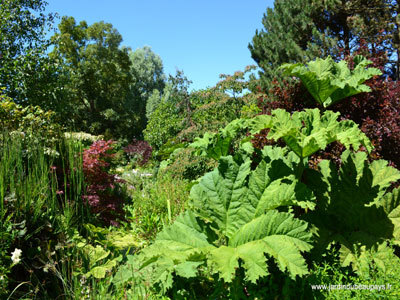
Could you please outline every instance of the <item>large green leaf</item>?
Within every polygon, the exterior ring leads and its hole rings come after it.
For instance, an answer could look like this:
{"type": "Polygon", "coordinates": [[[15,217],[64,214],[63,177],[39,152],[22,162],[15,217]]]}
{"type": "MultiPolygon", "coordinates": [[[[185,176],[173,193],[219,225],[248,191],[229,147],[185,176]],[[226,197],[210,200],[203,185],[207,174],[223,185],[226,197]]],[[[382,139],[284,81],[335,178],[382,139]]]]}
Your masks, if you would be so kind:
{"type": "Polygon", "coordinates": [[[238,165],[231,156],[220,158],[219,167],[212,172],[205,175],[201,180],[199,184],[193,187],[190,194],[193,201],[194,206],[202,217],[216,224],[216,229],[222,234],[229,237],[239,228],[247,222],[251,217],[251,206],[246,197],[247,189],[246,185],[248,176],[250,173],[250,160],[248,159],[245,163],[238,165]]]}
{"type": "Polygon", "coordinates": [[[264,245],[259,241],[249,243],[235,248],[227,246],[223,246],[213,249],[210,253],[210,265],[215,271],[219,273],[221,278],[222,278],[227,282],[232,282],[232,280],[235,276],[236,271],[239,267],[239,259],[243,261],[243,266],[246,270],[246,279],[254,283],[255,283],[258,278],[269,274],[264,253],[266,249],[264,245]]]}
{"type": "Polygon", "coordinates": [[[393,235],[394,241],[397,245],[400,245],[400,188],[396,188],[391,192],[386,194],[378,203],[378,205],[381,205],[387,214],[394,227],[393,231],[393,235]]]}
{"type": "Polygon", "coordinates": [[[335,141],[339,141],[347,148],[353,147],[357,151],[362,144],[369,152],[372,148],[371,143],[362,131],[358,128],[357,124],[352,121],[347,120],[338,122],[337,119],[340,113],[335,113],[331,111],[325,111],[321,117],[319,109],[307,109],[301,112],[296,112],[291,115],[287,112],[281,109],[277,109],[272,112],[273,119],[271,123],[273,124],[267,137],[274,140],[283,139],[290,149],[301,158],[307,157],[319,150],[325,149],[327,145],[335,141]]]}
{"type": "Polygon", "coordinates": [[[362,92],[370,92],[371,90],[368,86],[362,83],[374,76],[382,74],[380,70],[376,68],[365,68],[372,62],[361,56],[356,56],[354,60],[354,70],[350,70],[344,60],[337,63],[330,57],[323,59],[318,58],[314,61],[312,61],[306,66],[302,64],[285,64],[281,66],[285,74],[298,77],[316,101],[321,105],[327,107],[337,102],[342,99],[355,95],[362,92]]]}
{"type": "Polygon", "coordinates": [[[308,251],[312,247],[308,244],[311,240],[311,233],[307,231],[307,223],[298,219],[296,219],[289,213],[279,212],[275,210],[271,210],[266,213],[255,218],[239,229],[229,241],[229,246],[238,246],[256,240],[263,240],[272,236],[279,236],[284,237],[288,240],[292,241],[293,245],[299,250],[304,251],[308,251]]]}
{"type": "Polygon", "coordinates": [[[320,172],[310,171],[304,172],[308,187],[312,189],[317,198],[317,208],[305,218],[316,226],[324,233],[324,242],[325,246],[334,240],[342,245],[342,261],[344,265],[353,263],[356,257],[363,254],[354,251],[368,251],[390,239],[397,238],[399,230],[398,223],[399,211],[397,210],[399,203],[397,190],[385,195],[391,184],[400,179],[400,171],[388,165],[386,161],[382,160],[375,161],[369,164],[367,160],[367,155],[363,152],[351,153],[347,149],[341,156],[342,166],[338,171],[332,163],[323,160],[319,165],[320,172]],[[327,235],[331,238],[326,239],[327,235]]]}
{"type": "Polygon", "coordinates": [[[143,250],[140,256],[142,270],[150,268],[154,269],[152,280],[161,284],[164,291],[171,287],[172,273],[185,278],[196,276],[198,267],[207,266],[212,273],[217,273],[225,282],[231,282],[236,275],[237,268],[243,267],[246,279],[254,283],[261,277],[268,275],[268,259],[274,259],[282,272],[288,272],[291,277],[301,276],[307,273],[307,266],[301,252],[310,251],[312,235],[309,231],[307,222],[294,218],[293,214],[286,212],[280,212],[274,209],[286,206],[301,206],[313,208],[315,198],[312,192],[294,176],[295,165],[300,161],[296,156],[280,148],[267,147],[262,151],[263,157],[256,169],[252,172],[250,158],[239,164],[232,156],[220,157],[218,168],[202,177],[198,184],[192,188],[190,210],[179,216],[173,224],[165,228],[158,234],[154,243],[143,250]]]}
{"type": "Polygon", "coordinates": [[[245,119],[236,119],[229,123],[226,127],[222,129],[217,133],[212,133],[206,132],[203,137],[196,137],[194,142],[188,146],[196,149],[199,155],[206,156],[217,160],[221,157],[228,155],[228,153],[232,145],[232,141],[236,138],[239,133],[248,127],[249,120],[245,119]]]}
{"type": "Polygon", "coordinates": [[[261,161],[254,172],[252,172],[249,180],[247,196],[254,210],[254,215],[257,216],[264,213],[269,210],[282,206],[298,205],[304,208],[313,208],[315,204],[315,198],[311,191],[302,183],[297,180],[293,174],[293,170],[290,161],[281,156],[281,157],[268,161],[270,157],[261,161]]]}
{"type": "Polygon", "coordinates": [[[232,157],[225,157],[220,159],[219,167],[212,172],[204,176],[197,185],[193,187],[191,192],[192,204],[199,215],[213,223],[216,231],[229,238],[240,228],[255,217],[265,213],[266,211],[283,206],[290,206],[294,205],[313,209],[315,201],[312,192],[294,176],[294,165],[295,159],[290,155],[286,157],[282,155],[285,151],[281,150],[274,151],[270,146],[262,151],[271,155],[264,158],[254,171],[250,171],[250,159],[240,165],[235,162],[232,157]]]}
{"type": "MultiPolygon", "coordinates": [[[[167,227],[157,235],[156,244],[160,246],[167,245],[166,249],[170,250],[171,254],[178,252],[180,253],[179,260],[184,259],[185,256],[189,256],[197,252],[202,251],[202,249],[211,246],[208,240],[208,236],[202,224],[198,220],[194,214],[190,210],[176,219],[172,226],[167,227]]],[[[175,258],[172,254],[171,258],[175,258]]]]}

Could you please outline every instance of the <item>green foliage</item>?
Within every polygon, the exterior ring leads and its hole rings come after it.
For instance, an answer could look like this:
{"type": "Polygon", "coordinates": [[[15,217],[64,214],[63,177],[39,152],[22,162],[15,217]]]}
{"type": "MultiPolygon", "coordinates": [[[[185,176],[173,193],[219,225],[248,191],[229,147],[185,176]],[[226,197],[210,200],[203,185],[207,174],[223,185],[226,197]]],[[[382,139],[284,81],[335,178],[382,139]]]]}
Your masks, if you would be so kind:
{"type": "MultiPolygon", "coordinates": [[[[10,133],[14,135],[20,135],[29,153],[29,149],[28,145],[32,146],[34,144],[39,145],[39,147],[45,146],[45,152],[50,155],[58,155],[55,149],[61,139],[61,133],[62,127],[57,122],[58,120],[55,113],[50,111],[43,111],[39,106],[31,106],[23,107],[15,103],[8,97],[3,94],[0,94],[0,124],[3,131],[6,135],[10,133]]],[[[0,142],[3,140],[0,136],[0,142]]]]}
{"type": "Polygon", "coordinates": [[[222,156],[228,156],[230,148],[232,139],[231,137],[223,137],[217,134],[213,134],[206,132],[202,138],[196,138],[194,142],[189,145],[191,147],[197,150],[198,154],[205,156],[218,160],[222,156]]]}
{"type": "MultiPolygon", "coordinates": [[[[8,282],[7,291],[12,291],[19,286],[11,299],[20,299],[28,295],[33,298],[54,297],[62,293],[62,286],[58,284],[58,276],[47,272],[46,263],[58,255],[63,256],[63,246],[67,241],[73,228],[80,228],[84,222],[91,220],[86,207],[82,200],[82,195],[84,184],[83,179],[81,151],[83,146],[79,143],[60,142],[56,149],[59,154],[57,158],[45,155],[44,147],[39,143],[28,143],[29,156],[23,155],[26,151],[23,142],[22,137],[3,133],[3,138],[0,148],[0,205],[1,243],[0,252],[6,252],[5,260],[1,259],[0,264],[0,270],[11,263],[9,255],[15,248],[22,249],[22,263],[12,268],[8,275],[8,282]],[[37,269],[33,275],[30,269],[33,265],[37,269]],[[46,281],[46,286],[40,284],[46,281]]],[[[59,268],[68,268],[68,261],[59,262],[59,268]]]]}
{"type": "Polygon", "coordinates": [[[19,104],[26,103],[34,105],[39,105],[44,109],[46,102],[54,101],[57,79],[56,71],[58,67],[45,55],[49,45],[46,35],[50,30],[54,20],[55,14],[45,12],[47,2],[42,0],[2,0],[0,8],[0,81],[2,86],[6,88],[6,93],[15,100],[19,104]]]}
{"type": "MultiPolygon", "coordinates": [[[[233,121],[216,134],[212,134],[206,133],[203,138],[198,138],[190,146],[198,150],[199,153],[216,159],[232,150],[233,140],[237,139],[240,133],[247,130],[253,135],[264,129],[270,129],[267,138],[275,141],[282,140],[296,155],[302,159],[308,157],[319,150],[324,149],[328,144],[338,141],[348,148],[353,147],[356,151],[363,145],[367,151],[371,151],[372,146],[369,140],[353,121],[346,120],[338,122],[337,119],[340,113],[334,113],[331,111],[326,111],[321,115],[319,109],[307,109],[303,111],[291,114],[281,109],[271,111],[271,115],[260,115],[250,119],[238,119],[233,121]]],[[[249,141],[252,137],[248,137],[241,140],[239,150],[248,154],[252,154],[254,150],[249,141]]]]}
{"type": "Polygon", "coordinates": [[[162,228],[163,224],[167,224],[173,220],[175,216],[181,213],[186,205],[189,195],[190,186],[187,181],[177,177],[173,178],[170,174],[158,175],[156,182],[153,178],[144,176],[140,173],[135,174],[130,171],[122,174],[122,178],[126,183],[127,193],[132,197],[132,204],[125,205],[126,217],[130,222],[128,225],[144,239],[152,239],[162,228]]]}
{"type": "Polygon", "coordinates": [[[252,126],[256,126],[256,132],[260,128],[270,128],[267,138],[275,140],[282,139],[291,150],[301,158],[308,157],[317,151],[325,149],[327,145],[333,142],[338,141],[348,148],[353,147],[354,150],[358,150],[363,145],[367,151],[371,151],[372,146],[369,140],[353,121],[346,120],[338,122],[337,119],[340,113],[334,113],[331,111],[327,111],[321,116],[319,109],[307,109],[301,112],[296,112],[291,115],[283,110],[279,109],[273,111],[271,117],[265,115],[254,119],[255,120],[252,126]]]}
{"type": "Polygon", "coordinates": [[[131,62],[130,70],[132,78],[132,83],[130,84],[126,107],[134,112],[135,126],[130,130],[134,131],[134,136],[138,137],[142,135],[142,132],[146,127],[147,120],[158,105],[160,93],[162,93],[165,85],[165,76],[163,72],[163,66],[161,58],[152,51],[150,47],[146,46],[129,53],[129,58],[131,62]]]}
{"type": "Polygon", "coordinates": [[[58,111],[66,122],[76,130],[81,130],[94,134],[104,134],[108,139],[112,136],[119,137],[129,137],[131,129],[134,125],[132,116],[134,108],[125,103],[131,79],[130,68],[130,62],[127,49],[119,48],[123,38],[111,24],[102,22],[95,23],[89,27],[85,21],[76,24],[74,17],[63,17],[59,26],[60,32],[51,37],[55,47],[50,54],[51,58],[57,59],[63,66],[60,76],[59,84],[62,85],[64,93],[60,99],[62,106],[58,111]],[[113,128],[112,134],[109,128],[113,128]]]}
{"type": "Polygon", "coordinates": [[[279,82],[282,77],[278,67],[284,63],[292,62],[297,63],[303,63],[317,57],[324,57],[330,54],[335,54],[339,46],[343,46],[342,42],[338,47],[338,34],[333,33],[329,25],[331,25],[327,19],[332,18],[333,25],[339,29],[343,29],[343,20],[335,18],[337,16],[331,13],[328,17],[324,15],[324,4],[329,11],[334,5],[330,2],[317,2],[309,0],[275,0],[273,8],[269,7],[263,16],[262,21],[263,28],[257,31],[248,47],[252,57],[261,69],[260,73],[260,86],[267,92],[272,86],[272,81],[277,78],[279,82]]]}
{"type": "Polygon", "coordinates": [[[245,280],[254,283],[260,278],[269,275],[265,254],[276,262],[282,273],[286,271],[293,277],[307,273],[307,267],[301,253],[311,249],[311,233],[307,231],[308,223],[294,218],[293,214],[275,210],[274,208],[298,205],[312,208],[313,195],[304,185],[295,179],[291,163],[293,156],[281,157],[276,151],[283,155],[285,150],[268,148],[265,153],[276,153],[275,157],[266,156],[255,170],[251,172],[249,159],[241,164],[236,163],[231,156],[221,157],[218,168],[202,177],[198,185],[194,186],[191,191],[191,209],[177,218],[175,222],[158,234],[154,244],[144,249],[140,257],[142,261],[142,268],[154,268],[151,281],[161,284],[163,292],[172,287],[174,272],[177,276],[188,278],[196,276],[199,268],[207,267],[211,273],[216,273],[218,277],[228,283],[235,279],[236,269],[243,267],[245,271],[245,280]],[[275,204],[270,205],[272,198],[275,204]]]}
{"type": "Polygon", "coordinates": [[[77,269],[75,276],[82,276],[87,279],[92,276],[97,279],[104,279],[122,259],[122,257],[117,250],[121,250],[131,248],[136,248],[139,244],[134,238],[131,233],[127,234],[123,234],[122,230],[116,231],[110,231],[106,229],[96,227],[90,224],[86,224],[85,227],[89,230],[90,240],[98,244],[94,246],[86,239],[85,239],[76,233],[73,239],[77,250],[83,262],[82,266],[79,271],[77,269]]]}
{"type": "Polygon", "coordinates": [[[161,101],[161,95],[159,90],[155,89],[151,94],[147,100],[146,105],[146,117],[148,121],[155,110],[161,101]]]}
{"type": "MultiPolygon", "coordinates": [[[[253,64],[245,67],[245,71],[237,71],[232,75],[222,74],[220,75],[221,81],[217,83],[216,88],[217,89],[231,94],[234,100],[239,101],[238,96],[247,90],[254,88],[253,83],[254,85],[254,80],[246,80],[245,78],[248,73],[257,68],[253,64]]],[[[254,78],[251,73],[250,77],[254,78]]]]}
{"type": "Polygon", "coordinates": [[[192,124],[191,115],[191,106],[188,89],[191,82],[184,75],[182,71],[177,70],[177,74],[174,76],[170,76],[162,94],[160,100],[153,99],[154,103],[150,117],[146,128],[143,132],[144,138],[153,148],[157,150],[168,141],[173,138],[183,129],[188,127],[188,124],[192,124]]]}
{"type": "Polygon", "coordinates": [[[272,96],[273,94],[270,90],[275,84],[282,85],[282,74],[278,67],[285,63],[305,63],[318,57],[323,58],[330,56],[337,60],[356,51],[360,44],[364,43],[374,53],[387,53],[387,58],[382,57],[386,63],[385,74],[397,80],[399,79],[398,60],[395,54],[398,48],[398,36],[394,37],[399,8],[396,1],[375,1],[353,0],[344,2],[338,1],[285,0],[275,0],[273,8],[268,8],[262,19],[263,29],[257,30],[249,46],[252,57],[260,67],[260,83],[262,90],[272,96]]]}
{"type": "Polygon", "coordinates": [[[280,68],[284,70],[284,74],[299,77],[302,82],[318,104],[326,108],[327,107],[334,104],[342,99],[355,95],[362,92],[370,92],[371,88],[363,83],[374,76],[383,74],[380,70],[375,68],[370,68],[366,69],[366,66],[372,63],[372,62],[359,55],[354,58],[354,70],[350,70],[347,65],[347,62],[343,60],[337,63],[329,56],[325,59],[318,58],[314,61],[309,62],[307,66],[300,63],[294,64],[283,64],[280,68]]]}
{"type": "Polygon", "coordinates": [[[378,255],[383,255],[387,249],[384,245],[387,240],[395,238],[398,231],[398,226],[396,216],[396,210],[398,210],[397,189],[392,193],[385,194],[392,183],[400,179],[400,171],[392,167],[387,166],[387,162],[383,160],[374,161],[369,165],[366,160],[367,156],[365,152],[359,152],[353,155],[347,149],[341,157],[342,163],[341,169],[337,170],[333,163],[326,160],[321,161],[318,166],[319,172],[310,169],[306,170],[304,176],[308,187],[312,189],[317,198],[317,209],[305,218],[319,229],[319,250],[324,250],[328,244],[334,241],[341,245],[341,260],[344,266],[352,264],[357,270],[356,259],[365,259],[365,255],[372,251],[378,255]]]}
{"type": "Polygon", "coordinates": [[[378,205],[382,206],[385,212],[392,223],[394,227],[393,232],[394,239],[394,243],[399,246],[400,244],[400,188],[395,188],[392,192],[385,194],[383,198],[377,203],[378,205]]]}
{"type": "Polygon", "coordinates": [[[203,90],[188,92],[188,81],[179,71],[176,76],[170,79],[161,96],[156,91],[152,96],[148,107],[151,112],[147,128],[144,132],[145,139],[149,141],[154,148],[165,148],[163,144],[173,143],[178,144],[192,142],[199,137],[207,132],[215,132],[239,116],[243,107],[246,103],[241,93],[250,85],[249,81],[244,81],[244,72],[238,72],[231,76],[226,75],[225,79],[217,84],[217,86],[203,90]],[[227,93],[228,91],[232,91],[232,98],[227,93]]]}
{"type": "Polygon", "coordinates": [[[281,272],[286,272],[292,278],[306,274],[308,270],[301,252],[311,251],[312,231],[317,234],[314,243],[313,258],[318,260],[327,247],[333,242],[339,243],[343,266],[351,265],[354,270],[365,269],[365,264],[359,265],[358,261],[368,261],[367,265],[382,265],[392,253],[384,244],[398,233],[397,222],[398,190],[386,195],[391,184],[400,178],[400,172],[381,160],[367,164],[365,151],[352,154],[348,149],[341,157],[342,166],[338,171],[333,163],[323,160],[319,165],[319,171],[307,168],[309,157],[317,151],[325,149],[328,144],[338,140],[347,148],[357,150],[362,146],[371,151],[371,143],[352,121],[337,121],[338,114],[328,111],[321,115],[318,109],[292,113],[292,115],[282,110],[274,110],[271,115],[261,115],[251,119],[237,119],[214,135],[206,134],[204,138],[196,141],[195,146],[210,156],[219,159],[217,169],[203,176],[191,191],[190,210],[176,219],[174,223],[158,234],[154,243],[143,250],[137,259],[141,261],[139,269],[148,274],[147,281],[158,284],[162,292],[174,289],[182,279],[214,275],[217,281],[221,279],[233,289],[237,284],[248,285],[269,275],[266,259],[270,263],[274,261],[281,272]],[[230,140],[225,144],[215,137],[232,139],[245,129],[253,134],[265,128],[269,129],[269,138],[284,141],[288,148],[267,147],[257,152],[249,144],[247,136],[240,141],[237,156],[223,156],[229,149],[230,140]],[[296,210],[300,212],[300,219],[295,217],[296,210]],[[258,154],[251,161],[249,157],[254,153],[258,154]],[[312,230],[307,230],[308,224],[312,224],[312,230]],[[238,270],[243,270],[242,276],[238,270]]]}
{"type": "Polygon", "coordinates": [[[160,166],[159,174],[163,174],[167,173],[176,178],[181,178],[190,180],[194,180],[202,176],[207,172],[212,170],[215,166],[214,161],[209,159],[205,157],[200,157],[197,155],[195,155],[195,150],[191,148],[180,148],[173,152],[166,161],[163,161],[160,166]]]}
{"type": "MultiPolygon", "coordinates": [[[[399,276],[398,269],[400,265],[400,259],[392,253],[385,258],[385,268],[381,268],[366,256],[364,262],[365,267],[363,272],[353,273],[349,267],[342,267],[337,251],[330,249],[325,258],[324,262],[318,264],[314,263],[311,273],[307,280],[307,284],[310,288],[314,299],[384,299],[393,299],[398,298],[400,289],[399,283],[399,276]]],[[[311,296],[309,294],[308,300],[311,296]]]]}
{"type": "MultiPolygon", "coordinates": [[[[224,126],[231,121],[238,117],[238,112],[241,108],[243,100],[230,98],[225,92],[217,87],[209,89],[191,92],[190,99],[193,110],[192,113],[192,119],[196,127],[197,132],[197,136],[208,131],[213,132],[224,126]]],[[[193,141],[192,137],[189,141],[193,141]]]]}
{"type": "Polygon", "coordinates": [[[144,138],[153,148],[158,149],[171,138],[176,136],[177,133],[182,129],[182,125],[183,117],[177,114],[175,107],[172,102],[166,101],[160,103],[155,111],[153,112],[145,130],[143,132],[144,138]]]}

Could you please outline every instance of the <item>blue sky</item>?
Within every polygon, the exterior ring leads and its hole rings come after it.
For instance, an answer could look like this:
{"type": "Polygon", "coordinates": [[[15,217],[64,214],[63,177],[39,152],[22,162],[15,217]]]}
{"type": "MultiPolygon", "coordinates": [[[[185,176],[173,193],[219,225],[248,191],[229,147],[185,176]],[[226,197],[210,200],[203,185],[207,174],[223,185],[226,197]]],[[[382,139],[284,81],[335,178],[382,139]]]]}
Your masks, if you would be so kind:
{"type": "Polygon", "coordinates": [[[261,20],[268,7],[273,7],[273,1],[252,0],[248,1],[240,0],[205,0],[201,1],[189,0],[113,0],[48,0],[49,4],[47,8],[48,12],[56,12],[61,16],[72,16],[78,21],[85,20],[90,24],[100,21],[111,23],[123,36],[123,46],[130,46],[133,50],[147,45],[162,58],[165,74],[175,74],[176,67],[183,70],[186,76],[193,81],[191,89],[201,89],[215,85],[219,80],[219,73],[230,74],[238,70],[243,70],[246,65],[255,64],[247,47],[255,33],[256,29],[262,29],[261,20]]]}

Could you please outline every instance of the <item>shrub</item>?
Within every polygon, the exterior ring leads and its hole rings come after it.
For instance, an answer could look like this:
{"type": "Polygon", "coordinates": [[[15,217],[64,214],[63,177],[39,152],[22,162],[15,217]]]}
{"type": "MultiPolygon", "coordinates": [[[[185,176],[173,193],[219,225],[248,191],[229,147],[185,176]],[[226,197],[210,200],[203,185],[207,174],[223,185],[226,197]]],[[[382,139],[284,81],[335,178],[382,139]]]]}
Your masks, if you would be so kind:
{"type": "MultiPolygon", "coordinates": [[[[400,111],[400,82],[393,81],[389,78],[374,77],[364,83],[370,88],[372,92],[366,93],[361,93],[343,100],[330,106],[329,109],[341,113],[341,118],[355,121],[372,142],[375,148],[371,156],[372,160],[380,158],[388,160],[393,166],[400,167],[400,157],[397,150],[400,149],[400,116],[398,112],[400,111]]],[[[271,89],[272,98],[259,98],[259,105],[263,113],[269,114],[272,109],[282,108],[290,112],[302,110],[306,108],[313,108],[319,106],[312,99],[312,97],[301,82],[297,82],[293,84],[287,83],[281,87],[277,85],[271,89]]],[[[357,54],[363,54],[373,62],[372,67],[382,69],[385,61],[384,56],[380,53],[370,54],[365,47],[360,47],[360,50],[353,56],[345,57],[351,70],[354,65],[354,59],[357,54]]],[[[316,154],[314,161],[323,158],[328,158],[339,162],[339,158],[344,149],[341,145],[337,144],[321,152],[316,154]]],[[[254,138],[254,145],[262,150],[263,146],[272,142],[265,139],[267,132],[263,131],[254,138]]]]}
{"type": "Polygon", "coordinates": [[[190,185],[186,180],[170,176],[169,174],[159,175],[155,181],[153,178],[141,176],[137,173],[131,174],[123,174],[123,179],[131,186],[128,192],[132,200],[132,204],[126,205],[125,208],[127,214],[126,218],[130,221],[129,225],[137,229],[143,238],[154,238],[155,234],[162,228],[163,224],[170,223],[177,215],[183,211],[189,196],[190,185]]]}
{"type": "Polygon", "coordinates": [[[151,158],[152,152],[152,148],[149,144],[148,142],[134,139],[131,144],[130,144],[123,149],[125,153],[129,156],[129,158],[139,165],[142,166],[146,164],[149,160],[151,158]]]}
{"type": "Polygon", "coordinates": [[[52,153],[60,141],[62,127],[58,124],[55,113],[51,111],[44,111],[38,106],[31,106],[23,107],[12,101],[12,99],[1,93],[0,89],[0,125],[3,131],[17,133],[23,137],[23,141],[26,145],[30,143],[30,148],[34,144],[40,146],[45,146],[45,150],[48,154],[52,153]]]}
{"type": "Polygon", "coordinates": [[[198,178],[215,167],[215,163],[211,160],[205,157],[195,155],[196,150],[192,148],[183,148],[174,153],[170,157],[168,166],[161,170],[160,169],[160,173],[169,173],[172,177],[193,180],[198,178]]]}
{"type": "Polygon", "coordinates": [[[110,169],[112,166],[112,161],[115,155],[113,147],[114,142],[111,140],[106,141],[102,140],[94,142],[89,149],[84,150],[83,155],[83,171],[85,176],[85,180],[87,185],[86,192],[84,197],[87,201],[93,213],[98,213],[105,222],[115,225],[119,223],[115,222],[118,217],[122,218],[122,202],[123,198],[121,194],[116,176],[110,173],[110,169]]]}

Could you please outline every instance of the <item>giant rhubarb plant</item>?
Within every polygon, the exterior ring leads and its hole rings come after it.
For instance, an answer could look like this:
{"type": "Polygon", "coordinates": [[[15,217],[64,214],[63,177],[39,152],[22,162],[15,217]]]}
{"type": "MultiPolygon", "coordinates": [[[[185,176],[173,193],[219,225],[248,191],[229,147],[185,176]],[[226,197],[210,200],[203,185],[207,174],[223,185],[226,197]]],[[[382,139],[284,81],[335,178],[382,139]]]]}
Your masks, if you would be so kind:
{"type": "Polygon", "coordinates": [[[392,239],[399,244],[400,218],[400,202],[398,188],[388,194],[387,191],[392,183],[400,179],[400,171],[387,165],[387,161],[381,160],[373,161],[370,165],[367,161],[367,156],[365,152],[351,153],[347,150],[341,155],[342,165],[339,171],[331,161],[324,160],[319,163],[319,172],[311,169],[306,170],[304,177],[308,187],[312,189],[317,199],[316,203],[317,208],[306,216],[306,219],[318,228],[319,234],[318,248],[323,251],[330,243],[335,242],[341,246],[341,259],[344,266],[352,264],[354,268],[358,269],[358,259],[374,254],[374,257],[384,256],[388,249],[385,242],[392,239]]]}
{"type": "Polygon", "coordinates": [[[269,275],[267,261],[271,259],[276,262],[281,271],[286,272],[293,278],[297,275],[302,276],[308,272],[307,266],[301,254],[310,250],[312,234],[308,231],[308,223],[295,218],[292,213],[279,211],[274,208],[296,205],[312,209],[314,205],[314,195],[305,185],[296,180],[292,166],[299,160],[294,154],[287,155],[287,151],[281,148],[266,148],[264,151],[265,157],[255,170],[251,170],[251,162],[249,158],[241,164],[236,163],[232,156],[220,157],[218,168],[204,176],[191,192],[191,209],[177,218],[175,222],[158,234],[154,244],[144,250],[141,255],[143,263],[141,268],[155,268],[152,273],[153,281],[160,283],[165,290],[171,287],[173,274],[183,277],[195,277],[200,266],[207,266],[212,273],[216,273],[226,282],[232,282],[236,275],[236,270],[241,267],[245,270],[245,280],[255,283],[259,278],[269,275]]]}
{"type": "MultiPolygon", "coordinates": [[[[264,129],[270,129],[267,138],[275,141],[282,140],[301,160],[308,157],[319,150],[325,149],[327,145],[336,141],[341,142],[347,149],[352,148],[357,151],[362,145],[368,152],[372,150],[372,145],[364,133],[360,130],[355,122],[349,120],[337,121],[339,114],[331,111],[326,111],[321,115],[319,109],[309,109],[291,114],[281,109],[277,109],[272,111],[271,115],[260,115],[250,119],[238,119],[233,121],[217,133],[212,135],[206,135],[202,138],[198,138],[190,146],[198,149],[199,153],[218,159],[224,153],[228,153],[236,136],[245,129],[253,135],[264,129]]],[[[239,149],[244,153],[251,154],[253,150],[250,143],[251,135],[241,141],[239,149]]]]}
{"type": "MultiPolygon", "coordinates": [[[[381,160],[368,164],[366,152],[352,153],[348,150],[342,155],[342,166],[339,171],[330,161],[321,161],[318,171],[306,168],[305,160],[318,150],[323,150],[330,142],[339,141],[349,149],[359,150],[361,146],[371,150],[371,143],[352,121],[337,121],[338,114],[327,110],[321,117],[319,109],[290,114],[282,110],[276,110],[270,116],[263,115],[250,120],[240,119],[230,124],[218,133],[227,139],[244,128],[253,134],[265,128],[269,128],[269,138],[283,140],[288,147],[283,148],[268,146],[261,150],[256,161],[252,161],[251,151],[245,151],[239,156],[220,156],[218,167],[213,171],[204,175],[191,191],[190,209],[176,219],[174,223],[158,234],[154,243],[143,251],[137,259],[139,271],[150,275],[152,283],[158,283],[164,292],[173,286],[174,275],[186,278],[195,277],[206,270],[228,283],[241,277],[239,270],[243,271],[245,281],[256,283],[258,279],[268,276],[271,263],[275,263],[281,271],[293,278],[307,274],[308,270],[302,253],[311,251],[312,243],[324,251],[331,242],[339,242],[342,246],[343,264],[351,264],[360,249],[374,249],[374,255],[383,249],[385,240],[398,236],[399,199],[397,190],[387,195],[389,185],[400,178],[400,172],[381,160]],[[317,232],[314,238],[312,232],[317,232]]],[[[209,150],[217,139],[207,137],[201,147],[209,150]]]]}
{"type": "Polygon", "coordinates": [[[330,57],[323,59],[318,58],[314,61],[309,62],[307,66],[299,63],[295,64],[285,64],[281,66],[285,74],[298,77],[309,92],[318,103],[325,108],[345,98],[364,92],[370,92],[372,89],[363,83],[374,76],[382,74],[380,70],[376,68],[365,68],[373,62],[366,59],[363,56],[359,55],[354,58],[354,70],[348,68],[347,62],[343,60],[337,63],[330,57]]]}
{"type": "Polygon", "coordinates": [[[352,121],[347,120],[338,122],[339,113],[335,113],[331,111],[325,111],[321,117],[319,109],[309,109],[291,114],[281,109],[273,110],[271,115],[261,115],[251,120],[250,128],[252,133],[256,133],[263,129],[270,129],[267,139],[277,140],[282,139],[293,152],[301,158],[305,158],[320,150],[325,149],[328,144],[337,141],[341,143],[348,149],[352,147],[356,151],[363,145],[369,152],[372,148],[371,143],[362,131],[360,131],[357,124],[352,121]]]}

